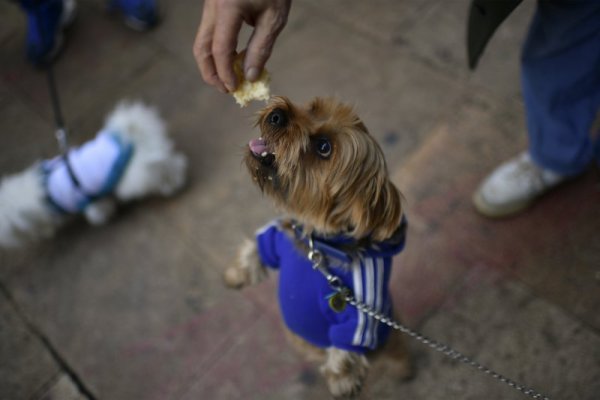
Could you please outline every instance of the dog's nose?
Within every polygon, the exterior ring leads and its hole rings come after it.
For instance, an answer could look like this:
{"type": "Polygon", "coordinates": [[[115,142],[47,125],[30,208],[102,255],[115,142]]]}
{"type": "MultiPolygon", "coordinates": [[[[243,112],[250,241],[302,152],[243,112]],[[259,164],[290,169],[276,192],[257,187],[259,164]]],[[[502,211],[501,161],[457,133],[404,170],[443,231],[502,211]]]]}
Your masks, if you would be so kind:
{"type": "Polygon", "coordinates": [[[283,110],[279,108],[275,108],[267,117],[267,122],[272,126],[278,128],[283,128],[287,125],[288,119],[287,115],[284,110],[283,110]]]}

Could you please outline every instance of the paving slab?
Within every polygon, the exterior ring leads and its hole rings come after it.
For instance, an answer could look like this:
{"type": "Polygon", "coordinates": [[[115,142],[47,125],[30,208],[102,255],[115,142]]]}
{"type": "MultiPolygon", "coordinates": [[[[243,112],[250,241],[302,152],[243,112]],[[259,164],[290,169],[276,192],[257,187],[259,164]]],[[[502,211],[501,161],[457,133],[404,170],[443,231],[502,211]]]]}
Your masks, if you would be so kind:
{"type": "Polygon", "coordinates": [[[422,57],[424,61],[454,76],[459,80],[473,86],[473,90],[490,92],[501,98],[515,99],[520,97],[519,63],[521,48],[535,7],[535,3],[525,2],[519,6],[499,28],[488,44],[475,71],[467,69],[466,34],[470,0],[448,2],[440,1],[423,16],[422,20],[405,30],[400,30],[395,33],[395,41],[401,45],[408,46],[415,51],[418,57],[422,57]]]}
{"type": "MultiPolygon", "coordinates": [[[[196,69],[193,57],[192,48],[202,11],[203,3],[193,0],[166,1],[161,3],[161,13],[163,16],[159,28],[149,33],[155,43],[167,51],[171,57],[175,58],[183,64],[191,66],[196,69]]],[[[200,82],[196,82],[199,91],[204,85],[200,82]]]]}
{"type": "MultiPolygon", "coordinates": [[[[160,54],[160,48],[154,46],[139,33],[127,30],[105,12],[104,8],[90,2],[79,2],[77,19],[71,29],[62,55],[55,64],[54,68],[64,115],[68,123],[81,115],[99,114],[95,102],[98,97],[110,96],[118,99],[121,86],[150,65],[152,60],[160,54]]],[[[32,67],[23,56],[24,50],[25,26],[21,26],[20,35],[13,35],[5,40],[0,57],[0,73],[6,83],[50,123],[54,122],[46,80],[46,76],[43,71],[32,67]]],[[[83,133],[73,130],[72,134],[75,142],[88,138],[95,133],[83,133]]],[[[19,7],[11,7],[8,11],[12,14],[20,12],[19,7]]]]}
{"type": "Polygon", "coordinates": [[[3,43],[10,40],[14,36],[22,36],[20,32],[25,29],[24,28],[26,21],[25,15],[19,11],[17,4],[10,2],[2,2],[0,5],[0,12],[3,16],[3,23],[0,29],[0,41],[3,43]]]}
{"type": "Polygon", "coordinates": [[[403,194],[405,211],[409,221],[408,247],[397,259],[394,270],[395,297],[397,305],[406,322],[416,326],[443,302],[447,292],[459,282],[470,267],[480,264],[501,268],[503,264],[502,256],[507,253],[490,250],[489,255],[479,251],[482,225],[493,229],[492,223],[476,216],[471,203],[471,194],[488,169],[519,151],[525,144],[525,137],[521,135],[523,122],[520,105],[516,103],[503,103],[499,106],[492,106],[486,98],[465,95],[451,114],[446,115],[428,135],[424,144],[392,174],[392,179],[403,194]],[[473,253],[487,255],[485,261],[473,260],[473,253]]]}
{"type": "Polygon", "coordinates": [[[0,361],[0,394],[3,399],[26,399],[33,398],[48,387],[60,372],[60,367],[43,343],[29,328],[10,298],[7,297],[3,288],[0,292],[0,361]]]}
{"type": "Polygon", "coordinates": [[[53,130],[49,129],[47,122],[33,109],[24,101],[19,98],[15,98],[9,87],[4,82],[0,80],[0,119],[10,133],[5,135],[3,142],[4,150],[0,159],[0,169],[3,175],[19,172],[32,165],[36,161],[44,158],[53,157],[57,151],[57,146],[53,134],[53,130]]]}
{"type": "MultiPolygon", "coordinates": [[[[369,2],[348,2],[341,0],[335,0],[324,2],[314,0],[305,2],[310,8],[312,14],[319,15],[335,21],[339,25],[353,32],[371,38],[373,42],[391,44],[401,32],[406,32],[416,25],[420,24],[424,19],[428,15],[443,2],[438,0],[432,1],[421,0],[400,2],[392,0],[377,0],[369,2]]],[[[455,8],[461,8],[463,4],[454,0],[455,8]]]]}
{"type": "MultiPolygon", "coordinates": [[[[137,210],[130,215],[124,215],[110,227],[95,229],[80,224],[64,231],[56,240],[54,248],[43,264],[25,266],[6,279],[17,299],[31,318],[39,322],[42,328],[68,361],[89,385],[92,392],[101,398],[146,398],[143,390],[155,391],[172,376],[165,371],[176,372],[176,366],[162,358],[158,365],[164,365],[167,370],[156,369],[158,359],[148,364],[146,357],[153,337],[160,337],[159,348],[176,348],[172,342],[179,339],[178,332],[188,336],[190,332],[186,326],[192,324],[191,333],[199,329],[189,321],[195,319],[194,315],[210,307],[222,291],[219,277],[212,268],[203,268],[207,260],[186,251],[187,242],[181,241],[167,251],[157,244],[174,235],[144,216],[152,216],[151,210],[137,210]],[[146,384],[149,376],[156,386],[146,384]],[[149,374],[146,366],[155,374],[149,374]]],[[[203,346],[192,361],[201,364],[201,358],[210,356],[211,342],[195,338],[203,346]]],[[[214,325],[226,323],[224,318],[210,319],[217,332],[230,331],[214,325]]],[[[249,314],[230,304],[228,310],[237,310],[231,315],[249,314]]],[[[185,342],[183,352],[191,356],[190,342],[185,342]]],[[[168,351],[170,357],[181,356],[168,351]]],[[[246,302],[236,301],[242,308],[246,302]]],[[[219,332],[216,337],[227,338],[219,332]]]]}
{"type": "Polygon", "coordinates": [[[484,103],[467,101],[453,117],[441,123],[430,136],[429,141],[404,165],[393,174],[398,185],[406,194],[408,215],[415,225],[405,260],[399,263],[397,276],[402,302],[411,308],[420,301],[433,302],[430,286],[440,282],[447,282],[446,289],[468,268],[476,266],[499,270],[527,283],[541,296],[545,296],[598,328],[597,308],[600,300],[597,289],[597,243],[587,235],[599,228],[600,216],[597,206],[599,196],[593,171],[546,196],[528,212],[514,218],[498,221],[488,220],[477,215],[472,208],[471,197],[480,181],[495,165],[521,151],[525,146],[525,138],[519,135],[522,118],[515,107],[503,108],[490,114],[484,103]],[[434,268],[431,279],[423,272],[434,268]],[[408,288],[408,293],[402,291],[403,286],[408,288]]]}
{"type": "MultiPolygon", "coordinates": [[[[422,329],[425,335],[446,344],[522,385],[532,388],[552,398],[561,399],[595,399],[600,390],[597,377],[600,372],[600,342],[597,334],[559,308],[533,295],[528,288],[520,284],[490,279],[483,283],[480,276],[475,278],[471,276],[465,279],[435,316],[426,322],[422,329]]],[[[396,398],[401,395],[406,398],[442,399],[524,399],[523,394],[470,367],[450,359],[412,341],[412,348],[416,356],[418,375],[411,383],[398,384],[384,376],[372,385],[370,398],[396,398]]]]}
{"type": "MultiPolygon", "coordinates": [[[[239,242],[278,213],[252,184],[241,161],[247,141],[258,134],[253,125],[259,102],[241,110],[230,97],[202,84],[190,49],[203,4],[192,0],[163,2],[164,22],[146,35],[128,31],[115,16],[105,13],[105,0],[79,1],[81,13],[55,70],[74,144],[94,136],[105,116],[120,99],[141,99],[159,108],[178,147],[190,158],[187,188],[173,199],[149,199],[124,207],[109,225],[94,229],[78,219],[52,239],[20,250],[0,251],[0,282],[28,320],[37,326],[64,362],[63,368],[50,363],[40,344],[25,339],[1,356],[16,364],[3,379],[13,382],[17,399],[80,398],[70,373],[75,373],[92,397],[100,399],[320,399],[329,396],[316,367],[304,361],[284,340],[276,299],[276,276],[243,291],[226,290],[220,273],[234,261],[239,242]]],[[[384,149],[393,179],[404,194],[410,223],[409,246],[396,263],[393,282],[395,304],[407,323],[474,356],[511,377],[562,398],[587,398],[600,391],[593,377],[598,375],[598,315],[598,282],[600,259],[598,196],[593,172],[555,191],[522,217],[500,222],[484,220],[473,212],[469,195],[491,168],[527,146],[518,80],[518,53],[533,6],[526,3],[501,27],[474,74],[462,62],[467,1],[307,1],[295,3],[269,64],[273,92],[304,103],[316,95],[332,95],[352,103],[384,149]]],[[[18,171],[38,158],[55,154],[52,117],[43,75],[23,61],[24,20],[17,7],[4,1],[0,9],[9,22],[0,26],[0,125],[5,133],[0,151],[0,174],[18,171]]],[[[496,383],[411,342],[418,369],[417,379],[403,385],[384,372],[373,374],[363,398],[477,398],[504,399],[521,397],[496,383]]],[[[8,343],[34,336],[5,306],[0,308],[8,343]]],[[[11,392],[0,383],[0,398],[11,392]]],[[[243,47],[249,33],[246,29],[238,47],[243,47]]]]}
{"type": "Polygon", "coordinates": [[[40,397],[40,400],[87,400],[88,398],[81,394],[81,393],[73,382],[69,376],[63,374],[59,377],[54,385],[40,397]]]}
{"type": "Polygon", "coordinates": [[[258,399],[287,386],[288,381],[296,379],[307,367],[302,361],[300,357],[291,350],[284,336],[280,316],[261,312],[260,316],[249,326],[245,328],[246,334],[238,336],[232,346],[225,351],[220,356],[185,394],[182,399],[196,399],[202,397],[217,399],[239,398],[258,399]]]}
{"type": "Polygon", "coordinates": [[[520,50],[535,7],[534,3],[523,2],[493,36],[476,70],[471,72],[467,67],[466,40],[467,22],[470,0],[438,1],[411,1],[401,2],[390,0],[378,0],[367,2],[348,2],[341,0],[325,2],[309,1],[310,12],[334,20],[341,26],[378,44],[386,44],[390,54],[398,53],[407,58],[417,59],[423,64],[443,71],[444,75],[452,76],[458,81],[471,86],[476,90],[488,91],[502,98],[516,98],[520,97],[519,60],[520,50]]]}

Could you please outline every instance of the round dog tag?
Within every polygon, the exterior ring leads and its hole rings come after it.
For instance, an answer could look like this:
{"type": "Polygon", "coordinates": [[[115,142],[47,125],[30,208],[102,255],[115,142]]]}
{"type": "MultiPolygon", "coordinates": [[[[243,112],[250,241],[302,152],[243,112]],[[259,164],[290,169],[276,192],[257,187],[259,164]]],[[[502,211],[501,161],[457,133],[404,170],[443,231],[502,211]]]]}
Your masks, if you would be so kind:
{"type": "Polygon", "coordinates": [[[329,296],[328,301],[329,307],[334,311],[338,313],[343,311],[345,309],[346,305],[346,301],[342,294],[338,292],[335,293],[329,296]]]}

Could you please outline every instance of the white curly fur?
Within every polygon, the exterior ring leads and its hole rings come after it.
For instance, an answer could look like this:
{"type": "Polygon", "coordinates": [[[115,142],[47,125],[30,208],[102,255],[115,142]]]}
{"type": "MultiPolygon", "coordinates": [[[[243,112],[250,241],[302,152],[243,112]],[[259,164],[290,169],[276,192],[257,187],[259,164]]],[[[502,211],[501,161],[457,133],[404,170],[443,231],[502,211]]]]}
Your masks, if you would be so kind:
{"type": "MultiPolygon", "coordinates": [[[[122,102],[108,116],[104,127],[121,137],[124,142],[133,144],[134,151],[125,171],[117,185],[113,194],[117,201],[122,202],[139,199],[151,195],[171,196],[185,184],[185,174],[187,163],[185,156],[175,151],[173,143],[167,135],[165,124],[155,109],[147,106],[140,102],[122,102]]],[[[41,177],[39,163],[22,172],[5,178],[0,183],[0,246],[8,247],[20,245],[25,242],[51,236],[66,218],[49,208],[45,198],[46,194],[41,177]]],[[[84,211],[84,215],[91,224],[101,224],[107,221],[115,210],[115,200],[109,196],[92,203],[84,211]]]]}
{"type": "Polygon", "coordinates": [[[125,201],[137,199],[152,194],[171,195],[184,184],[186,164],[186,160],[184,156],[175,152],[173,143],[166,134],[165,124],[159,116],[156,110],[141,103],[121,103],[109,116],[105,124],[105,128],[119,132],[123,139],[134,144],[134,154],[127,168],[116,189],[115,193],[119,199],[125,201]]]}
{"type": "Polygon", "coordinates": [[[6,177],[0,183],[0,246],[9,247],[17,246],[26,240],[46,237],[51,235],[60,223],[60,219],[46,208],[45,193],[39,171],[39,165],[34,165],[21,173],[6,177]]]}

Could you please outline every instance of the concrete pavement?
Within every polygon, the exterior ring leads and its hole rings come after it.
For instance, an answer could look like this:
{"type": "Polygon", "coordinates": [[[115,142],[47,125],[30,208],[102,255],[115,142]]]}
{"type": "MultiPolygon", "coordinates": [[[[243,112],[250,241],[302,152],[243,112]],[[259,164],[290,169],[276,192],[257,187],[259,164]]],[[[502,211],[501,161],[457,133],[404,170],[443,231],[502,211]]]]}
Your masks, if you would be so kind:
{"type": "MultiPolygon", "coordinates": [[[[240,159],[246,142],[255,135],[252,118],[259,104],[240,110],[232,98],[202,84],[190,51],[202,4],[194,0],[163,1],[164,21],[156,30],[143,34],[130,31],[104,10],[104,0],[79,0],[79,14],[56,70],[63,107],[75,144],[93,137],[110,108],[123,98],[142,99],[159,107],[178,146],[190,158],[189,185],[179,196],[169,199],[152,199],[124,207],[110,224],[95,229],[77,220],[52,239],[20,250],[0,250],[0,399],[164,400],[213,399],[325,399],[329,396],[316,367],[300,358],[285,341],[276,302],[275,276],[261,285],[238,292],[225,289],[220,274],[233,261],[239,241],[277,214],[250,182],[240,159]]],[[[364,122],[384,148],[393,179],[403,193],[410,224],[408,248],[396,261],[393,279],[394,303],[409,326],[448,344],[509,377],[543,392],[554,399],[597,399],[600,393],[600,218],[598,178],[594,170],[550,193],[523,216],[494,222],[476,215],[469,200],[472,192],[493,166],[527,147],[518,73],[519,50],[534,4],[523,4],[493,38],[476,72],[467,71],[464,38],[468,1],[374,0],[369,2],[341,0],[297,0],[269,63],[273,93],[304,102],[317,95],[334,95],[355,105],[364,122]]],[[[56,155],[51,108],[44,75],[24,62],[25,19],[11,2],[0,2],[0,123],[1,127],[0,175],[22,170],[36,159],[56,155]]],[[[363,399],[525,399],[509,387],[409,340],[417,369],[416,379],[401,383],[376,364],[363,399]]]]}

